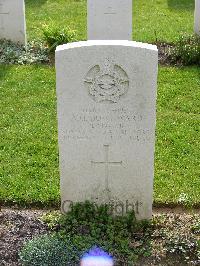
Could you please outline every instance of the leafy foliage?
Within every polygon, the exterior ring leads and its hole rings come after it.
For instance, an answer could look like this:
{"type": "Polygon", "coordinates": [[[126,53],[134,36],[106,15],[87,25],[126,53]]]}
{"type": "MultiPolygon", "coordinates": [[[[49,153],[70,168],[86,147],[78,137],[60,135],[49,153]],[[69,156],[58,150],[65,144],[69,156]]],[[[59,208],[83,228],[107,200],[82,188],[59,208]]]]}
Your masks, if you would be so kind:
{"type": "Polygon", "coordinates": [[[44,235],[34,239],[26,243],[19,254],[22,265],[27,266],[47,266],[51,265],[58,266],[72,266],[77,259],[79,257],[77,257],[75,248],[71,244],[69,240],[64,240],[60,238],[57,234],[54,234],[50,235],[44,235]]]}
{"type": "Polygon", "coordinates": [[[171,52],[171,57],[173,62],[177,63],[177,62],[184,65],[191,65],[196,64],[200,66],[200,36],[196,35],[181,35],[178,40],[171,52]]]}
{"type": "Polygon", "coordinates": [[[49,61],[48,49],[42,44],[38,42],[32,42],[28,43],[26,47],[22,45],[13,43],[10,41],[4,40],[0,40],[0,64],[18,64],[20,65],[29,64],[48,63],[49,61]]]}
{"type": "Polygon", "coordinates": [[[53,25],[45,25],[43,28],[43,34],[46,42],[50,50],[55,50],[56,48],[56,46],[64,44],[71,42],[76,41],[76,32],[68,27],[63,27],[61,28],[57,26],[53,25]]]}
{"type": "MultiPolygon", "coordinates": [[[[123,216],[113,216],[111,213],[111,208],[107,205],[98,206],[87,201],[88,202],[75,204],[68,213],[58,218],[59,230],[57,225],[54,228],[59,231],[60,236],[64,239],[69,238],[80,254],[83,254],[93,246],[96,245],[107,251],[115,257],[119,261],[128,263],[128,262],[132,263],[140,256],[147,256],[151,254],[151,247],[149,238],[151,229],[150,223],[147,221],[140,222],[136,221],[134,213],[130,212],[123,216]]],[[[43,220],[47,220],[52,229],[52,222],[56,222],[55,215],[49,216],[47,218],[43,217],[43,220]],[[52,221],[48,218],[52,217],[52,221]]]]}
{"type": "Polygon", "coordinates": [[[166,244],[167,254],[177,255],[183,258],[183,260],[187,262],[188,261],[192,259],[195,261],[200,261],[199,251],[199,247],[198,242],[191,237],[192,238],[186,238],[183,236],[176,236],[173,238],[168,240],[166,244]]]}
{"type": "Polygon", "coordinates": [[[40,218],[41,221],[49,225],[47,226],[52,230],[54,230],[59,227],[58,225],[60,218],[63,215],[58,211],[51,211],[53,212],[49,212],[44,215],[40,218]]]}
{"type": "MultiPolygon", "coordinates": [[[[199,235],[200,235],[200,221],[198,221],[192,228],[192,233],[199,235]]],[[[200,245],[200,242],[199,243],[200,245]]]]}
{"type": "Polygon", "coordinates": [[[121,217],[111,215],[112,209],[108,206],[103,205],[99,206],[89,202],[74,204],[71,209],[67,214],[63,215],[56,211],[45,214],[41,219],[47,223],[50,227],[52,234],[48,236],[42,236],[27,243],[19,254],[24,266],[29,265],[35,265],[39,266],[48,265],[48,266],[67,265],[78,266],[83,255],[90,253],[91,250],[100,250],[105,251],[114,258],[115,266],[130,265],[148,265],[157,263],[160,265],[170,265],[176,260],[177,265],[183,265],[193,263],[190,265],[199,265],[200,257],[200,246],[198,232],[194,229],[198,228],[199,215],[191,215],[162,214],[158,215],[151,221],[136,221],[135,217],[133,212],[121,217]],[[59,252],[60,256],[57,260],[55,258],[59,252]]]}

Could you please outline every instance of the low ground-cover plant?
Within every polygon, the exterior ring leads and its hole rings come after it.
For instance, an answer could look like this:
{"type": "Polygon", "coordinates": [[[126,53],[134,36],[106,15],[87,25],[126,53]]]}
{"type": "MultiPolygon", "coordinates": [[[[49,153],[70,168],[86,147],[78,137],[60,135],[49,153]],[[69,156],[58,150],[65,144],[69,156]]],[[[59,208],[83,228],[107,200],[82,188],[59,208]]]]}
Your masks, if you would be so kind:
{"type": "Polygon", "coordinates": [[[123,261],[127,263],[133,263],[139,257],[151,254],[151,250],[149,238],[151,229],[151,224],[147,221],[137,222],[133,211],[123,216],[113,216],[111,207],[107,205],[98,206],[86,201],[85,203],[77,203],[67,215],[61,216],[59,223],[60,227],[60,231],[62,235],[70,235],[75,242],[74,243],[80,250],[84,251],[83,242],[88,244],[87,248],[95,244],[107,251],[115,257],[118,262],[123,261]]]}
{"type": "Polygon", "coordinates": [[[60,212],[51,212],[41,217],[42,221],[48,224],[52,233],[47,236],[43,236],[27,242],[20,253],[20,258],[23,265],[35,265],[39,266],[46,265],[51,266],[69,265],[76,266],[80,265],[81,258],[91,250],[99,249],[106,252],[108,256],[113,257],[115,266],[136,265],[146,265],[145,262],[152,262],[156,259],[160,262],[164,262],[158,265],[172,265],[171,262],[176,260],[177,265],[184,265],[191,262],[196,266],[200,261],[200,247],[198,241],[198,231],[193,231],[194,227],[198,226],[198,216],[183,216],[187,219],[191,219],[192,222],[188,225],[188,223],[184,224],[183,230],[178,230],[182,227],[183,217],[178,215],[164,215],[156,216],[150,221],[136,221],[133,211],[123,216],[117,216],[111,215],[110,207],[104,205],[98,206],[89,202],[75,204],[67,214],[61,216],[60,212]]]}
{"type": "Polygon", "coordinates": [[[43,26],[43,33],[45,41],[46,42],[48,46],[50,51],[52,50],[53,52],[56,48],[56,46],[64,44],[71,42],[76,41],[76,31],[71,29],[68,27],[61,27],[63,28],[53,25],[47,25],[43,26]]]}
{"type": "Polygon", "coordinates": [[[13,43],[13,42],[5,40],[0,40],[0,64],[21,64],[19,65],[29,64],[48,63],[49,61],[48,49],[42,43],[38,42],[32,42],[28,43],[26,47],[22,45],[13,43]]]}
{"type": "Polygon", "coordinates": [[[57,232],[52,236],[43,236],[26,244],[20,253],[20,257],[23,265],[47,265],[39,262],[48,261],[48,265],[62,265],[64,260],[66,264],[70,261],[72,265],[79,265],[81,257],[93,247],[95,246],[100,248],[115,258],[116,264],[114,265],[125,265],[124,263],[133,263],[141,256],[147,256],[151,254],[151,247],[149,238],[152,227],[150,223],[146,221],[140,222],[136,221],[134,213],[131,212],[123,216],[115,216],[111,215],[109,207],[106,205],[97,206],[94,204],[89,202],[74,204],[73,207],[66,215],[46,215],[41,219],[51,225],[50,228],[57,232]],[[55,264],[55,256],[52,256],[53,252],[57,255],[58,251],[61,253],[61,262],[55,264]],[[69,250],[72,254],[64,256],[64,251],[65,249],[67,255],[69,250]],[[39,246],[43,247],[39,251],[39,246]]]}
{"type": "Polygon", "coordinates": [[[198,242],[193,238],[185,238],[184,236],[178,235],[173,237],[167,241],[166,246],[167,254],[170,255],[174,256],[176,255],[180,257],[183,261],[188,262],[192,260],[198,262],[200,258],[198,254],[199,253],[199,249],[198,242]]]}
{"type": "MultiPolygon", "coordinates": [[[[192,228],[192,232],[195,234],[200,235],[200,219],[192,228]]],[[[200,242],[199,243],[200,245],[200,242]]]]}
{"type": "Polygon", "coordinates": [[[171,52],[170,56],[173,63],[176,63],[184,65],[193,65],[195,64],[200,66],[200,36],[196,35],[181,35],[175,45],[171,51],[171,52]]]}
{"type": "Polygon", "coordinates": [[[28,242],[27,243],[22,249],[19,255],[21,261],[24,266],[48,266],[52,265],[63,266],[70,266],[75,265],[74,262],[78,260],[77,259],[76,251],[74,247],[71,243],[70,240],[65,240],[60,238],[58,234],[54,234],[50,235],[44,235],[38,238],[36,238],[28,242]]]}

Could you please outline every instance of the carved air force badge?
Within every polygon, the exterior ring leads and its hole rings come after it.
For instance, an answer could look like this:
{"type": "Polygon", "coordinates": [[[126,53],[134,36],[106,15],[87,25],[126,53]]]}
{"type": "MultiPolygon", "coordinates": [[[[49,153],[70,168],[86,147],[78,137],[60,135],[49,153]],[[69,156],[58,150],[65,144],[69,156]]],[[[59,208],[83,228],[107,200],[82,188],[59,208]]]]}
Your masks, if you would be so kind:
{"type": "Polygon", "coordinates": [[[85,84],[87,87],[89,91],[89,95],[97,102],[102,102],[107,101],[113,103],[117,103],[122,95],[123,95],[127,92],[129,85],[129,80],[128,76],[124,70],[122,68],[111,61],[107,59],[102,65],[96,65],[90,69],[85,78],[85,84]]]}

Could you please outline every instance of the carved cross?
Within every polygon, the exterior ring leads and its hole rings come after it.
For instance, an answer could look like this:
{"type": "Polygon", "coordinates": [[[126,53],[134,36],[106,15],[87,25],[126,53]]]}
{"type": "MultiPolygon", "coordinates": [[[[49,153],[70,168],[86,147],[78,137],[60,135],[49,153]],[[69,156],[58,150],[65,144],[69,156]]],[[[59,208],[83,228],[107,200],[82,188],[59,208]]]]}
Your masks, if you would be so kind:
{"type": "Polygon", "coordinates": [[[92,164],[101,164],[105,166],[105,186],[108,191],[109,189],[109,167],[112,166],[120,166],[122,165],[122,161],[110,161],[109,158],[109,145],[104,145],[104,160],[102,161],[91,161],[92,164]]]}

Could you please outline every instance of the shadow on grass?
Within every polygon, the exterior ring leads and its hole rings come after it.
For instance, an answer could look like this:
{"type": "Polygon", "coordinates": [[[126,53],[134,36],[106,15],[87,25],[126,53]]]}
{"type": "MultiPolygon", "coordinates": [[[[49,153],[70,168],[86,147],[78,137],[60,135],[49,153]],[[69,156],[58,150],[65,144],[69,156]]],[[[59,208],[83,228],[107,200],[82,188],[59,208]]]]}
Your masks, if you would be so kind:
{"type": "Polygon", "coordinates": [[[46,0],[25,0],[25,6],[31,8],[36,8],[40,7],[46,3],[48,1],[46,0]]]}
{"type": "MultiPolygon", "coordinates": [[[[9,75],[13,69],[18,68],[16,67],[22,66],[23,68],[23,65],[18,65],[16,64],[12,65],[4,64],[0,64],[0,81],[4,81],[7,77],[7,75],[9,75]]],[[[32,68],[39,69],[42,67],[40,66],[44,67],[48,67],[48,65],[39,64],[38,64],[31,65],[32,68]]]]}
{"type": "Polygon", "coordinates": [[[194,5],[195,7],[194,0],[168,0],[168,6],[170,9],[179,10],[185,10],[187,11],[194,10],[194,5]]]}
{"type": "Polygon", "coordinates": [[[2,81],[6,79],[8,73],[9,75],[10,71],[11,70],[13,66],[11,65],[0,64],[0,81],[2,81]]]}

